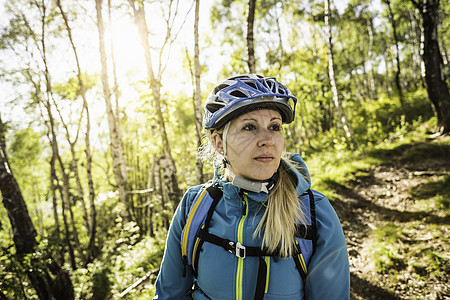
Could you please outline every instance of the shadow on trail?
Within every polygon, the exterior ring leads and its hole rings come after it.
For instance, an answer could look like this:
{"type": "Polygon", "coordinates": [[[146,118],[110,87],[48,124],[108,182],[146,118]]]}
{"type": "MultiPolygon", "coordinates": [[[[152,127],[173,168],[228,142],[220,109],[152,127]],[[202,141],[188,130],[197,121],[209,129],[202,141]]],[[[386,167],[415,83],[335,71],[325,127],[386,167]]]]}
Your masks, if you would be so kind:
{"type": "Polygon", "coordinates": [[[352,273],[350,274],[351,294],[350,299],[360,299],[377,300],[381,299],[386,300],[396,300],[401,299],[396,295],[380,287],[375,285],[364,279],[360,278],[357,274],[352,273]]]}
{"type": "MultiPolygon", "coordinates": [[[[385,207],[378,204],[362,196],[353,189],[336,182],[327,182],[334,189],[337,194],[348,201],[337,199],[332,203],[338,214],[341,220],[351,220],[357,210],[361,208],[375,212],[379,215],[381,220],[388,221],[410,222],[416,220],[425,220],[429,224],[444,225],[442,224],[450,225],[450,217],[448,216],[444,217],[438,216],[432,213],[424,211],[419,211],[415,212],[398,210],[385,207]],[[351,202],[347,200],[351,198],[351,202]]],[[[372,182],[373,185],[382,185],[382,182],[372,182]]]]}
{"type": "Polygon", "coordinates": [[[418,142],[414,143],[408,144],[403,144],[391,149],[374,149],[369,152],[367,156],[380,160],[380,162],[384,164],[401,163],[408,163],[419,162],[425,159],[435,159],[440,158],[444,161],[450,162],[449,158],[450,156],[450,145],[444,144],[433,143],[425,142],[418,142]]]}

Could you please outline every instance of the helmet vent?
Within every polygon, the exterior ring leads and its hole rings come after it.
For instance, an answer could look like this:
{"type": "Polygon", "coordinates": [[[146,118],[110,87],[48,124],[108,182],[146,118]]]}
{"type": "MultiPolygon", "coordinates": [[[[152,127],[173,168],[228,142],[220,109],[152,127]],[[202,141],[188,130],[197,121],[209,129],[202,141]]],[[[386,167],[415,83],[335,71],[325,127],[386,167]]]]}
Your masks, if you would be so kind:
{"type": "Polygon", "coordinates": [[[229,94],[236,97],[243,98],[247,98],[248,96],[242,92],[238,90],[234,90],[229,93],[229,94]]]}
{"type": "Polygon", "coordinates": [[[255,81],[241,81],[244,83],[254,89],[258,90],[258,88],[254,82],[255,81]]]}
{"type": "Polygon", "coordinates": [[[213,113],[217,111],[221,108],[225,106],[225,104],[223,103],[208,103],[207,105],[206,103],[206,108],[209,112],[213,113]]]}
{"type": "Polygon", "coordinates": [[[230,86],[227,84],[222,84],[217,86],[214,88],[214,89],[213,93],[215,94],[221,90],[226,88],[230,86]]]}

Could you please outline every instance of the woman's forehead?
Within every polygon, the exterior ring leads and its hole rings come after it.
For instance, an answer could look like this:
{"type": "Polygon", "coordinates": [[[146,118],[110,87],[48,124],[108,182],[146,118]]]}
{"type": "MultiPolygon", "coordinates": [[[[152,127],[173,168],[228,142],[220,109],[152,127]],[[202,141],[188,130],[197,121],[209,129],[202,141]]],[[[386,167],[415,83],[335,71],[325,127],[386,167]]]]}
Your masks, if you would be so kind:
{"type": "Polygon", "coordinates": [[[282,119],[280,112],[274,109],[260,109],[262,110],[257,110],[246,113],[242,115],[235,119],[237,121],[243,121],[251,119],[258,120],[262,118],[277,119],[282,119]]]}

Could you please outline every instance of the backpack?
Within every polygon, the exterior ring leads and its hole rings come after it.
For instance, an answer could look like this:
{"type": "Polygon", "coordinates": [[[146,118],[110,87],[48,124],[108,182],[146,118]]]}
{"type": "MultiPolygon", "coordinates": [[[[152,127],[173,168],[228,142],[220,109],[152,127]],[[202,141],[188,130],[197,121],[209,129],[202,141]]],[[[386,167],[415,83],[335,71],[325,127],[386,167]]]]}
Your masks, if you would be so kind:
{"type": "MultiPolygon", "coordinates": [[[[266,282],[267,268],[263,256],[273,256],[276,262],[276,255],[267,252],[259,247],[249,247],[236,242],[221,238],[208,232],[209,224],[217,204],[222,197],[222,190],[217,184],[201,188],[192,202],[185,226],[182,233],[181,243],[183,263],[184,264],[183,277],[186,277],[186,266],[192,267],[194,276],[197,278],[199,254],[204,242],[210,242],[243,259],[248,256],[255,256],[259,258],[259,264],[257,285],[255,295],[255,299],[263,299],[266,282]]],[[[299,200],[306,216],[310,223],[306,225],[302,224],[297,224],[296,241],[297,252],[293,256],[295,264],[304,283],[306,279],[307,273],[307,267],[314,252],[316,247],[316,222],[314,198],[312,192],[309,188],[305,193],[300,196],[299,200]]]]}

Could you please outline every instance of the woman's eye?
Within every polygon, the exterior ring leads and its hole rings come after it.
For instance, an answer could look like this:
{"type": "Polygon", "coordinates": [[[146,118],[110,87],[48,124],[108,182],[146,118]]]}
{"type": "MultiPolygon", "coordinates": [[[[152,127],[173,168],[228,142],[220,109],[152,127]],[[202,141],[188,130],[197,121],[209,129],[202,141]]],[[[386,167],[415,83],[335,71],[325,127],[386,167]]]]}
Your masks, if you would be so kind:
{"type": "Polygon", "coordinates": [[[275,131],[281,131],[282,126],[279,124],[274,124],[270,126],[270,130],[275,131]]]}
{"type": "Polygon", "coordinates": [[[244,126],[243,129],[243,130],[247,131],[251,131],[256,129],[256,128],[255,126],[251,124],[248,124],[244,126]]]}

